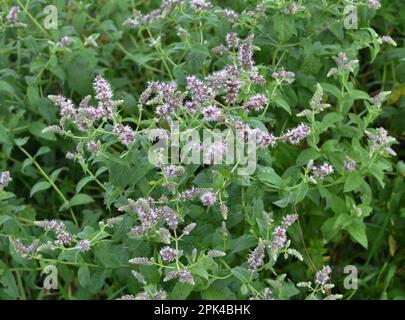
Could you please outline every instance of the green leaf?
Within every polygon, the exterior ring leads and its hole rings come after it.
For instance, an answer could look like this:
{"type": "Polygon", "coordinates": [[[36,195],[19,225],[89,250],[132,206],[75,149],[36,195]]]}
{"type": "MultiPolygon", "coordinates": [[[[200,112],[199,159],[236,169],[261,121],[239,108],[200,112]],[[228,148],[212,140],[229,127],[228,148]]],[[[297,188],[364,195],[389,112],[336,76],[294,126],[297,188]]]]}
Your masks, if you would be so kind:
{"type": "Polygon", "coordinates": [[[345,228],[349,233],[353,239],[363,246],[363,247],[367,249],[368,247],[368,243],[366,231],[366,226],[363,221],[360,221],[362,220],[355,218],[357,219],[353,219],[353,222],[345,228]]]}
{"type": "Polygon", "coordinates": [[[79,283],[82,287],[86,287],[90,282],[90,274],[89,267],[86,265],[82,266],[78,269],[78,275],[77,273],[79,283]]]}
{"type": "Polygon", "coordinates": [[[233,275],[243,283],[245,283],[249,282],[250,277],[252,273],[245,268],[241,267],[236,267],[231,270],[231,271],[233,275]]]}
{"type": "Polygon", "coordinates": [[[13,95],[15,94],[14,88],[8,83],[5,81],[0,81],[0,92],[5,92],[10,94],[13,95]]]}
{"type": "Polygon", "coordinates": [[[349,174],[345,182],[344,187],[344,193],[354,191],[360,189],[361,186],[363,182],[364,181],[359,172],[354,172],[350,174],[349,174]]]}
{"type": "Polygon", "coordinates": [[[48,181],[39,181],[41,182],[37,182],[31,189],[30,193],[30,197],[31,197],[35,194],[41,191],[43,191],[48,189],[52,186],[51,185],[48,181]]]}
{"type": "Polygon", "coordinates": [[[1,217],[0,215],[0,226],[6,222],[7,220],[11,219],[11,217],[6,215],[2,215],[1,217]]]}
{"type": "Polygon", "coordinates": [[[193,286],[191,285],[180,282],[177,282],[169,296],[171,300],[183,300],[187,298],[193,290],[193,286]]]}
{"type": "Polygon", "coordinates": [[[69,205],[70,207],[87,204],[94,202],[94,199],[88,195],[87,194],[79,193],[72,197],[73,198],[69,201],[69,205]]]}
{"type": "Polygon", "coordinates": [[[77,184],[76,187],[76,193],[78,193],[82,190],[85,185],[91,181],[92,181],[96,180],[92,177],[90,176],[82,178],[77,184]]]}
{"type": "Polygon", "coordinates": [[[279,106],[282,108],[291,115],[291,109],[289,105],[282,97],[276,96],[271,99],[279,106]]]}
{"type": "Polygon", "coordinates": [[[273,168],[269,167],[262,167],[257,170],[257,176],[260,181],[264,182],[277,186],[279,186],[282,182],[283,181],[279,175],[275,172],[273,168]]]}

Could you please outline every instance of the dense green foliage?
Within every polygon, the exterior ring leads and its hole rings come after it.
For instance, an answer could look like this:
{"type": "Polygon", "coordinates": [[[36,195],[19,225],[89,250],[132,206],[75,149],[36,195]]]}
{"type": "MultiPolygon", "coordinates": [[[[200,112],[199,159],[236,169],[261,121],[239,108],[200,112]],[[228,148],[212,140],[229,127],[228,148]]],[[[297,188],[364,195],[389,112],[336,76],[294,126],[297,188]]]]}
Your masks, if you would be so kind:
{"type": "Polygon", "coordinates": [[[12,181],[3,172],[0,190],[0,299],[117,299],[124,295],[147,298],[194,299],[321,299],[339,294],[345,299],[403,299],[405,283],[405,195],[404,135],[405,131],[405,3],[401,1],[381,1],[381,9],[372,9],[366,0],[357,1],[358,29],[345,28],[347,0],[264,1],[212,1],[213,6],[201,9],[190,6],[191,1],[163,1],[167,9],[153,12],[161,6],[160,1],[107,0],[103,1],[54,1],[59,22],[56,29],[47,29],[44,23],[49,12],[43,12],[49,1],[2,0],[0,17],[0,171],[10,173],[12,181]],[[187,164],[176,168],[182,175],[170,175],[148,162],[148,151],[152,144],[143,134],[149,129],[169,129],[171,119],[179,121],[181,130],[192,128],[223,128],[237,120],[277,141],[257,150],[257,169],[251,176],[239,176],[233,164],[187,164]],[[196,98],[186,77],[194,76],[212,86],[209,75],[225,69],[227,75],[218,94],[199,102],[202,108],[215,104],[222,111],[221,120],[207,121],[206,113],[185,108],[185,102],[196,98]],[[83,125],[77,108],[81,102],[92,105],[112,103],[113,114],[83,125]],[[350,264],[358,268],[358,289],[344,288],[344,268],[350,264]],[[58,273],[57,290],[44,289],[44,267],[55,265],[58,273]],[[141,234],[132,228],[145,224],[139,214],[140,207],[143,213],[160,215],[141,234]],[[260,94],[268,99],[259,111],[246,107],[250,97],[260,94]],[[291,132],[302,123],[310,130],[298,143],[291,143],[291,132]],[[101,98],[96,86],[105,80],[110,83],[114,98],[101,98]],[[278,228],[288,227],[288,239],[274,250],[278,228]],[[155,102],[144,93],[151,81],[159,82],[155,102]],[[74,101],[74,115],[59,112],[69,103],[58,94],[74,101]],[[170,112],[162,111],[170,97],[180,104],[170,112]],[[232,48],[226,40],[230,32],[236,32],[239,43],[232,48]],[[197,187],[196,198],[186,201],[182,192],[197,187]],[[161,249],[168,246],[176,250],[174,259],[166,258],[161,249]],[[167,89],[161,84],[170,81],[177,83],[176,90],[167,89]],[[13,5],[20,7],[17,18],[9,17],[13,5]],[[240,15],[232,18],[223,8],[230,8],[240,15]],[[236,87],[237,97],[230,102],[230,90],[236,87]],[[154,258],[140,265],[135,257],[154,258]],[[326,273],[326,283],[319,283],[320,271],[326,273]],[[253,50],[254,67],[249,65],[249,50],[253,50]],[[128,131],[129,143],[121,137],[125,127],[128,131]],[[252,258],[258,259],[258,268],[252,268],[252,258]],[[262,75],[266,83],[251,80],[262,75]],[[313,281],[311,289],[301,282],[313,281]],[[176,219],[176,227],[170,226],[170,219],[176,219]],[[299,219],[288,224],[285,217],[293,219],[299,219]]]}

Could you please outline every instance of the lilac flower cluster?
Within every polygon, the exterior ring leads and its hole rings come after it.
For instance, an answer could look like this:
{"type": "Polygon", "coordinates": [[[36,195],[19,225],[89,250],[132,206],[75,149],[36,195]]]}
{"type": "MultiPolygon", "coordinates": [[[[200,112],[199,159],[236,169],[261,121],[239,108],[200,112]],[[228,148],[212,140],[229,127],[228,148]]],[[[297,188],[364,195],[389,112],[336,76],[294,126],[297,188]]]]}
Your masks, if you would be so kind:
{"type": "Polygon", "coordinates": [[[26,258],[31,254],[33,253],[38,249],[39,245],[38,241],[35,241],[31,243],[31,244],[27,246],[22,243],[21,240],[17,239],[11,239],[10,242],[13,246],[16,251],[22,258],[26,258]]]}
{"type": "Polygon", "coordinates": [[[192,9],[196,10],[200,10],[212,8],[213,6],[209,1],[205,0],[189,0],[190,6],[192,9]]]}
{"type": "Polygon", "coordinates": [[[12,6],[6,17],[7,22],[14,26],[15,27],[27,27],[27,25],[19,21],[18,16],[20,9],[18,6],[12,6]]]}
{"type": "Polygon", "coordinates": [[[273,79],[281,81],[285,81],[285,82],[289,83],[293,82],[295,77],[295,73],[290,71],[286,71],[284,67],[281,67],[280,69],[274,72],[273,71],[272,77],[273,79]]]}
{"type": "Polygon", "coordinates": [[[252,44],[254,36],[250,34],[243,42],[240,46],[239,49],[239,62],[240,64],[243,68],[248,70],[253,68],[254,63],[253,56],[253,46],[252,44]]]}
{"type": "Polygon", "coordinates": [[[264,106],[268,103],[268,101],[267,97],[261,94],[257,94],[249,98],[249,100],[243,104],[243,107],[245,111],[249,111],[251,110],[258,111],[263,110],[264,106]]]}
{"type": "Polygon", "coordinates": [[[59,48],[63,48],[68,46],[72,43],[72,39],[68,36],[64,36],[56,43],[56,47],[59,48]]]}
{"type": "Polygon", "coordinates": [[[64,223],[63,222],[59,222],[55,220],[44,220],[40,221],[35,221],[35,225],[42,228],[46,231],[53,231],[58,239],[54,242],[56,246],[57,245],[63,246],[67,246],[71,244],[73,240],[73,236],[70,232],[66,231],[66,227],[64,223]]]}
{"type": "Polygon", "coordinates": [[[210,105],[203,109],[202,112],[203,115],[205,120],[207,121],[218,122],[223,116],[221,109],[220,109],[215,105],[210,105]]]}
{"type": "Polygon", "coordinates": [[[186,269],[183,269],[178,272],[178,277],[180,282],[192,285],[196,284],[195,283],[191,273],[186,269]]]}
{"type": "Polygon", "coordinates": [[[183,167],[181,166],[171,165],[170,165],[163,167],[162,170],[163,175],[167,178],[173,178],[178,177],[183,175],[185,171],[183,167]]]}
{"type": "MultiPolygon", "coordinates": [[[[95,97],[98,103],[97,107],[88,106],[92,96],[86,96],[80,103],[77,109],[71,100],[66,98],[61,95],[51,95],[47,97],[54,102],[60,109],[60,113],[61,117],[60,122],[61,130],[55,126],[48,127],[47,130],[58,133],[62,133],[66,121],[71,121],[76,124],[80,130],[85,131],[93,126],[95,122],[103,118],[107,120],[114,120],[114,114],[117,106],[123,102],[120,100],[113,100],[113,94],[110,85],[102,76],[97,75],[93,83],[93,88],[95,92],[95,97]]],[[[118,128],[121,140],[125,143],[133,140],[131,136],[133,135],[132,130],[127,126],[123,128],[119,127],[118,128]]]]}
{"type": "Polygon", "coordinates": [[[221,257],[225,256],[226,254],[225,252],[217,250],[210,250],[207,252],[207,256],[210,257],[214,258],[221,257]]]}
{"type": "Polygon", "coordinates": [[[224,155],[226,154],[227,146],[226,142],[220,141],[216,141],[206,146],[206,148],[204,151],[204,163],[207,164],[214,164],[221,163],[224,155]]]}
{"type": "Polygon", "coordinates": [[[210,191],[206,191],[201,194],[200,199],[203,205],[206,206],[211,206],[215,204],[217,200],[217,198],[216,194],[210,191]]]}
{"type": "Polygon", "coordinates": [[[384,44],[386,43],[391,45],[395,47],[397,46],[397,43],[391,36],[385,35],[380,38],[379,39],[380,44],[384,44]]]}
{"type": "Polygon", "coordinates": [[[396,142],[396,139],[388,135],[388,131],[381,127],[377,129],[375,134],[368,131],[365,132],[369,140],[370,146],[370,153],[372,154],[381,151],[393,156],[396,156],[396,152],[391,148],[391,145],[396,142]]]}
{"type": "Polygon", "coordinates": [[[10,175],[9,171],[5,171],[0,173],[0,191],[4,189],[5,188],[7,188],[9,184],[12,179],[10,175]]]}
{"type": "Polygon", "coordinates": [[[192,100],[198,103],[208,102],[211,101],[214,97],[214,93],[211,87],[210,87],[196,77],[194,76],[188,76],[186,79],[186,84],[187,90],[191,93],[192,97],[192,100]]]}
{"type": "Polygon", "coordinates": [[[305,124],[301,123],[300,125],[295,128],[291,129],[289,129],[286,133],[282,135],[281,139],[284,141],[288,142],[293,145],[297,145],[308,136],[311,132],[311,131],[310,127],[305,124]]]}
{"type": "Polygon", "coordinates": [[[116,124],[113,129],[114,133],[116,133],[118,136],[121,143],[127,146],[134,143],[135,141],[135,133],[130,126],[126,125],[125,126],[121,124],[116,124]]]}
{"type": "Polygon", "coordinates": [[[270,134],[259,129],[252,129],[248,132],[254,132],[256,137],[256,142],[259,147],[259,148],[264,149],[268,147],[268,146],[275,147],[275,146],[277,142],[277,138],[272,134],[270,134]]]}
{"type": "Polygon", "coordinates": [[[294,1],[290,2],[292,3],[287,4],[286,8],[285,8],[281,11],[285,14],[294,14],[298,12],[302,7],[294,1]]]}
{"type": "Polygon", "coordinates": [[[292,214],[284,217],[283,217],[281,225],[275,227],[275,228],[272,233],[273,238],[272,239],[269,246],[271,251],[272,251],[273,255],[276,255],[279,251],[285,247],[288,239],[287,236],[287,229],[298,219],[298,215],[294,214],[292,214]]]}
{"type": "Polygon", "coordinates": [[[379,10],[382,6],[379,0],[368,0],[367,4],[369,9],[379,10]]]}
{"type": "Polygon", "coordinates": [[[191,189],[187,190],[184,191],[180,193],[180,200],[185,201],[192,200],[197,197],[200,193],[200,190],[199,190],[193,186],[191,189]]]}
{"type": "Polygon", "coordinates": [[[258,245],[250,254],[248,260],[248,270],[252,272],[256,271],[258,269],[262,266],[265,257],[264,250],[265,252],[265,247],[264,243],[260,240],[258,245]]]}
{"type": "Polygon", "coordinates": [[[177,250],[167,246],[167,247],[162,248],[159,252],[160,255],[162,259],[165,263],[169,263],[175,261],[178,255],[178,251],[177,250]]]}
{"type": "Polygon", "coordinates": [[[320,165],[321,166],[316,166],[314,165],[310,162],[307,167],[307,168],[311,170],[312,174],[310,177],[310,181],[313,183],[316,183],[316,179],[318,179],[322,180],[328,176],[334,173],[334,169],[330,164],[326,162],[320,165]]]}
{"type": "Polygon", "coordinates": [[[316,272],[315,277],[315,283],[318,285],[324,285],[330,280],[330,276],[332,272],[332,269],[328,266],[322,266],[324,267],[320,270],[316,272]]]}
{"type": "Polygon", "coordinates": [[[336,61],[337,66],[329,70],[327,77],[329,77],[333,75],[343,73],[349,71],[349,72],[353,72],[354,70],[354,66],[360,61],[356,60],[349,60],[346,53],[342,52],[339,52],[337,57],[334,57],[335,63],[336,61]]]}
{"type": "Polygon", "coordinates": [[[176,212],[168,206],[158,207],[156,206],[155,201],[151,198],[140,198],[136,201],[132,200],[133,199],[128,199],[128,205],[123,206],[119,208],[119,211],[127,212],[132,213],[136,213],[140,221],[140,225],[132,228],[131,231],[131,235],[135,237],[139,237],[143,235],[153,226],[162,221],[166,222],[167,226],[172,229],[176,229],[178,225],[178,216],[176,212]]]}
{"type": "Polygon", "coordinates": [[[77,249],[81,252],[86,252],[90,250],[91,246],[91,242],[89,240],[85,239],[86,240],[80,240],[76,246],[77,249]]]}
{"type": "Polygon", "coordinates": [[[357,162],[351,158],[347,156],[346,157],[343,164],[346,171],[350,172],[354,172],[356,170],[357,162]]]}

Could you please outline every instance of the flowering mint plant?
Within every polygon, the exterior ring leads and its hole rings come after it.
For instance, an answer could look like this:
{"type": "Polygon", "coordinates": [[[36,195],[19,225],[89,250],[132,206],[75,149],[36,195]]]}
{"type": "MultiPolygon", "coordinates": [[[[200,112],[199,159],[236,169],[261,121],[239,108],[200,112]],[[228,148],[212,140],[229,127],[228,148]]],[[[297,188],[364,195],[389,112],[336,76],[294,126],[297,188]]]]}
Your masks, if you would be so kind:
{"type": "MultiPolygon", "coordinates": [[[[396,67],[401,68],[400,33],[382,34],[372,24],[375,19],[386,19],[381,1],[360,1],[355,4],[359,17],[359,29],[347,29],[344,24],[345,1],[254,1],[248,4],[244,1],[164,0],[157,6],[127,2],[83,5],[72,1],[66,9],[69,14],[55,35],[42,28],[28,6],[11,6],[1,21],[7,50],[15,52],[18,44],[16,71],[3,74],[35,73],[25,77],[29,107],[25,110],[21,90],[0,79],[0,91],[7,93],[7,123],[0,125],[2,148],[0,184],[0,250],[7,256],[0,266],[0,283],[4,284],[0,297],[22,298],[55,295],[61,298],[156,299],[337,299],[368,296],[367,279],[356,292],[345,286],[343,268],[350,263],[365,273],[374,261],[386,234],[390,258],[396,257],[399,240],[387,221],[394,221],[402,203],[404,169],[400,151],[400,138],[391,131],[384,119],[386,109],[398,95],[396,67]],[[14,283],[40,278],[38,271],[50,264],[57,266],[60,282],[56,291],[40,293],[33,287],[13,291],[14,283]],[[47,55],[44,62],[38,58],[30,70],[20,64],[37,50],[29,38],[29,25],[34,24],[41,47],[47,55]],[[395,56],[387,66],[380,57],[395,56]],[[375,226],[381,224],[385,227],[375,237],[375,226]],[[34,276],[21,280],[22,272],[34,276]]],[[[396,294],[396,279],[393,283],[392,295],[396,294]]]]}

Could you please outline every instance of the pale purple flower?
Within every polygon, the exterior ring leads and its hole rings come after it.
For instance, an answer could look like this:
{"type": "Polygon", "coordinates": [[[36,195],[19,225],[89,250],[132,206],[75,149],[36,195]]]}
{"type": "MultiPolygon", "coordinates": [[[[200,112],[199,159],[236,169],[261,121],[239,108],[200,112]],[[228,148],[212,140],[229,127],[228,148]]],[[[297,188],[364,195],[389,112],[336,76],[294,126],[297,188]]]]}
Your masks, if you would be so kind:
{"type": "Polygon", "coordinates": [[[89,141],[86,145],[87,150],[91,153],[96,154],[100,151],[101,146],[100,141],[96,141],[92,140],[93,141],[89,141]]]}
{"type": "Polygon", "coordinates": [[[286,71],[284,67],[281,67],[280,69],[272,73],[272,78],[276,80],[285,81],[289,83],[290,83],[294,80],[295,76],[295,73],[290,71],[286,71]]]}
{"type": "Polygon", "coordinates": [[[281,249],[285,247],[287,240],[287,236],[286,232],[287,232],[286,228],[281,226],[277,226],[274,230],[272,234],[273,238],[271,242],[271,247],[274,252],[278,252],[281,249]]]}
{"type": "Polygon", "coordinates": [[[187,89],[191,94],[194,101],[199,102],[209,101],[213,99],[214,98],[214,94],[212,88],[208,87],[204,82],[198,79],[194,76],[188,76],[186,79],[186,85],[187,89]]]}
{"type": "Polygon", "coordinates": [[[70,120],[74,121],[76,118],[76,109],[73,103],[70,99],[68,99],[61,95],[53,96],[55,95],[49,95],[48,98],[56,104],[60,109],[60,113],[61,117],[60,122],[61,126],[63,127],[66,120],[70,120]]]}
{"type": "Polygon", "coordinates": [[[185,171],[183,167],[174,165],[169,165],[162,168],[163,175],[167,178],[174,178],[183,175],[185,171]]]}
{"type": "Polygon", "coordinates": [[[220,109],[215,105],[210,105],[203,109],[202,112],[203,115],[205,120],[210,121],[218,122],[220,119],[223,115],[221,109],[220,109]]]}
{"type": "Polygon", "coordinates": [[[334,169],[330,164],[325,162],[326,163],[324,163],[318,167],[314,166],[312,169],[312,171],[314,178],[318,178],[321,179],[321,180],[330,175],[333,174],[334,170],[334,169]]]}
{"type": "Polygon", "coordinates": [[[239,39],[236,33],[234,32],[228,32],[226,36],[226,43],[229,49],[230,48],[238,48],[239,44],[239,39]]]}
{"type": "Polygon", "coordinates": [[[7,22],[11,24],[15,27],[27,27],[27,25],[23,23],[21,23],[18,19],[18,15],[20,11],[20,8],[17,6],[12,6],[6,17],[7,22]]]}
{"type": "Polygon", "coordinates": [[[231,22],[235,22],[238,18],[239,17],[238,13],[228,8],[226,8],[224,9],[219,11],[220,14],[225,17],[231,22]]]}
{"type": "Polygon", "coordinates": [[[163,216],[164,218],[168,227],[172,229],[176,229],[178,225],[178,216],[176,212],[174,210],[167,206],[165,206],[162,208],[163,216]]]}
{"type": "Polygon", "coordinates": [[[56,47],[61,48],[69,46],[72,42],[72,39],[68,36],[64,36],[56,43],[56,47]]]}
{"type": "Polygon", "coordinates": [[[258,85],[265,85],[266,83],[266,81],[264,77],[258,73],[258,72],[257,68],[253,68],[249,76],[250,81],[255,84],[258,85]]]}
{"type": "Polygon", "coordinates": [[[344,167],[346,171],[350,172],[354,172],[356,169],[357,162],[349,157],[347,156],[344,161],[344,167]]]}
{"type": "Polygon", "coordinates": [[[379,0],[368,0],[367,4],[368,6],[368,8],[376,10],[380,9],[382,6],[379,0]]]}
{"type": "Polygon", "coordinates": [[[84,252],[89,251],[91,247],[91,243],[90,241],[85,239],[86,240],[80,240],[77,245],[76,247],[79,251],[84,252]]]}
{"type": "Polygon", "coordinates": [[[176,270],[172,270],[174,271],[170,271],[166,273],[164,278],[163,281],[164,282],[166,282],[176,278],[179,276],[179,272],[176,270]]]}
{"type": "Polygon", "coordinates": [[[324,267],[320,270],[316,272],[315,279],[315,283],[319,285],[324,285],[330,280],[330,276],[332,272],[332,268],[331,270],[330,266],[322,266],[324,267]]]}
{"type": "Polygon", "coordinates": [[[268,98],[265,96],[261,94],[257,94],[249,98],[249,100],[243,104],[243,107],[245,111],[249,111],[251,110],[258,111],[263,110],[264,106],[268,103],[268,98]]]}
{"type": "Polygon", "coordinates": [[[192,223],[188,225],[183,229],[182,235],[187,236],[189,235],[192,230],[196,227],[196,223],[192,223]]]}
{"type": "Polygon", "coordinates": [[[180,199],[183,201],[191,200],[195,198],[199,194],[199,190],[197,189],[193,186],[191,189],[183,191],[180,195],[180,199]]]}
{"type": "Polygon", "coordinates": [[[7,187],[12,179],[10,175],[9,171],[5,171],[0,173],[0,190],[1,190],[7,187]]]}
{"type": "Polygon", "coordinates": [[[258,269],[262,266],[265,256],[264,252],[265,248],[264,243],[260,240],[258,245],[254,250],[254,251],[250,253],[248,260],[248,270],[252,272],[256,271],[258,269]]]}
{"type": "Polygon", "coordinates": [[[121,296],[122,297],[115,299],[118,300],[136,300],[135,296],[131,295],[125,295],[121,296]]]}
{"type": "Polygon", "coordinates": [[[395,47],[397,46],[397,44],[395,40],[392,37],[385,35],[383,36],[382,36],[379,40],[381,44],[387,43],[395,47]]]}
{"type": "Polygon", "coordinates": [[[33,242],[29,245],[28,246],[23,244],[20,239],[10,239],[10,243],[11,243],[18,254],[23,258],[25,258],[30,254],[36,251],[39,245],[38,246],[38,241],[35,241],[33,242]]]}
{"type": "Polygon", "coordinates": [[[217,197],[215,193],[209,191],[205,191],[207,192],[202,193],[200,197],[200,199],[204,206],[211,206],[215,204],[217,200],[217,197]]]}
{"type": "Polygon", "coordinates": [[[222,251],[216,250],[210,250],[207,252],[207,256],[210,257],[214,258],[218,257],[222,257],[226,255],[226,253],[222,251]]]}
{"type": "Polygon", "coordinates": [[[186,269],[181,269],[183,270],[178,271],[178,277],[180,282],[192,285],[195,285],[194,280],[191,273],[186,269]]]}
{"type": "Polygon", "coordinates": [[[222,44],[219,45],[211,49],[212,52],[220,55],[223,55],[228,52],[228,48],[227,48],[222,44]]]}
{"type": "Polygon", "coordinates": [[[243,42],[240,46],[239,51],[239,62],[241,66],[245,69],[252,69],[254,64],[253,57],[253,47],[252,43],[254,36],[250,34],[243,42]]]}
{"type": "Polygon", "coordinates": [[[388,135],[388,133],[384,128],[380,127],[381,128],[376,129],[376,134],[374,134],[368,131],[365,132],[369,140],[370,144],[370,153],[374,153],[378,151],[383,151],[389,154],[390,155],[395,156],[396,152],[391,148],[391,146],[395,141],[396,143],[396,139],[388,135]]]}
{"type": "Polygon", "coordinates": [[[116,124],[114,127],[114,133],[116,133],[119,137],[120,140],[122,144],[127,145],[129,145],[135,142],[135,133],[131,128],[130,126],[126,125],[125,126],[121,124],[116,124]]]}
{"type": "Polygon", "coordinates": [[[169,263],[175,261],[177,257],[178,253],[177,250],[167,246],[167,247],[162,248],[159,252],[160,255],[162,259],[165,263],[169,263]]]}
{"type": "Polygon", "coordinates": [[[264,149],[268,147],[269,146],[273,147],[275,146],[277,142],[277,138],[272,134],[270,134],[259,129],[253,129],[249,131],[252,132],[254,132],[256,137],[256,142],[259,147],[259,148],[264,149]]]}
{"type": "Polygon", "coordinates": [[[310,127],[305,124],[301,123],[300,125],[295,128],[291,129],[290,129],[281,137],[283,141],[286,141],[290,143],[290,144],[297,145],[309,135],[311,131],[310,127]]]}
{"type": "Polygon", "coordinates": [[[148,266],[153,265],[153,261],[149,258],[145,257],[136,257],[129,260],[129,263],[137,265],[141,265],[148,266]]]}
{"type": "Polygon", "coordinates": [[[134,270],[131,271],[132,274],[137,280],[140,284],[145,285],[146,283],[146,281],[144,277],[141,273],[134,270]]]}
{"type": "Polygon", "coordinates": [[[297,13],[300,8],[300,6],[294,1],[292,1],[292,2],[288,4],[286,8],[281,11],[285,14],[293,14],[297,13]]]}
{"type": "Polygon", "coordinates": [[[101,75],[97,75],[93,82],[93,88],[96,94],[95,97],[97,99],[98,103],[98,107],[104,110],[106,116],[110,119],[112,119],[114,110],[115,104],[113,100],[113,93],[111,89],[110,85],[105,78],[104,79],[101,75]]]}
{"type": "Polygon", "coordinates": [[[349,60],[347,54],[343,52],[339,52],[337,57],[333,57],[337,65],[337,68],[333,68],[328,71],[327,77],[347,71],[352,72],[354,71],[354,66],[360,61],[356,60],[349,60]]]}
{"type": "Polygon", "coordinates": [[[297,214],[290,214],[285,216],[284,216],[282,220],[282,225],[286,228],[290,227],[296,220],[297,222],[298,216],[297,214]]]}
{"type": "Polygon", "coordinates": [[[222,162],[223,158],[223,157],[226,153],[227,149],[227,145],[222,141],[216,141],[212,143],[207,145],[203,153],[204,157],[204,163],[207,164],[218,164],[222,162]]]}
{"type": "Polygon", "coordinates": [[[208,1],[204,0],[189,0],[190,5],[192,9],[196,10],[200,10],[212,8],[213,5],[208,1]]]}
{"type": "Polygon", "coordinates": [[[160,289],[155,293],[154,298],[156,300],[165,300],[167,295],[166,291],[165,291],[161,289],[160,289]]]}
{"type": "Polygon", "coordinates": [[[226,81],[226,93],[225,102],[228,104],[235,104],[239,97],[239,94],[242,83],[239,79],[235,77],[232,77],[226,81]]]}
{"type": "Polygon", "coordinates": [[[75,154],[71,152],[67,152],[65,155],[66,159],[70,160],[74,160],[76,158],[75,154]]]}

